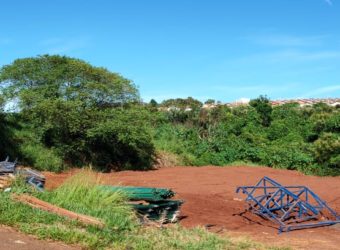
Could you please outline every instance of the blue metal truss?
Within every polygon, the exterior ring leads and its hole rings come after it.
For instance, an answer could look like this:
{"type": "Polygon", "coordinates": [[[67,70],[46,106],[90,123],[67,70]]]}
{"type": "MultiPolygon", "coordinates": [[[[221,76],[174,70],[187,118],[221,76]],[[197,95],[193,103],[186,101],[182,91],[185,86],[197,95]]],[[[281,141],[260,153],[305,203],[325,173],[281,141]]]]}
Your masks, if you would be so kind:
{"type": "Polygon", "coordinates": [[[241,192],[247,196],[246,201],[249,205],[249,209],[250,211],[274,222],[279,225],[279,233],[293,230],[316,227],[332,225],[340,222],[340,216],[332,209],[322,199],[306,186],[283,186],[269,177],[264,177],[254,186],[241,186],[236,189],[236,193],[241,192]]]}

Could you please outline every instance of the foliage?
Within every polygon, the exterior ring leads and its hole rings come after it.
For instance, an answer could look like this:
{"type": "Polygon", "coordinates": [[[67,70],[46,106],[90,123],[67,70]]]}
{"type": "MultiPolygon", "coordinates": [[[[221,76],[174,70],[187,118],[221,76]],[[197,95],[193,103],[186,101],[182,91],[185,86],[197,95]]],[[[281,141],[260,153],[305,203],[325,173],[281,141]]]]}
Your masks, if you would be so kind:
{"type": "Polygon", "coordinates": [[[196,109],[200,108],[202,105],[203,104],[199,101],[191,97],[190,97],[183,99],[184,98],[170,99],[166,100],[161,103],[161,106],[164,107],[172,107],[184,110],[187,108],[196,109]]]}
{"type": "Polygon", "coordinates": [[[0,161],[4,160],[4,158],[8,156],[12,158],[16,158],[18,148],[15,141],[14,136],[13,130],[15,126],[15,124],[11,118],[11,115],[5,113],[1,111],[1,102],[0,104],[0,161]]]}
{"type": "Polygon", "coordinates": [[[97,125],[87,131],[85,144],[89,150],[89,155],[93,163],[100,166],[106,165],[111,168],[115,168],[115,164],[118,169],[146,169],[153,165],[154,159],[154,148],[152,141],[149,123],[147,121],[148,114],[145,110],[138,108],[126,110],[120,109],[112,110],[108,113],[101,113],[105,119],[99,119],[103,121],[95,124],[97,125]]]}
{"type": "Polygon", "coordinates": [[[340,171],[340,134],[324,133],[319,139],[314,142],[314,153],[316,161],[320,164],[322,164],[340,171]]]}
{"type": "Polygon", "coordinates": [[[20,98],[20,106],[24,111],[29,110],[34,112],[35,107],[44,99],[51,100],[56,100],[60,99],[70,101],[77,100],[81,101],[84,107],[103,107],[121,105],[131,101],[135,101],[139,99],[138,92],[135,86],[128,80],[103,68],[95,67],[81,60],[62,56],[53,56],[46,55],[33,58],[16,59],[12,64],[2,67],[1,72],[1,82],[5,87],[4,92],[7,96],[20,98]]]}
{"type": "Polygon", "coordinates": [[[19,152],[23,155],[25,162],[32,166],[38,170],[48,170],[52,171],[59,172],[64,169],[63,163],[61,158],[55,153],[53,149],[49,149],[38,143],[33,143],[27,142],[29,143],[23,143],[20,148],[21,152],[19,152]]]}
{"type": "MultiPolygon", "coordinates": [[[[138,115],[132,118],[138,112],[135,104],[139,102],[138,90],[133,83],[119,75],[102,68],[95,67],[83,61],[68,57],[46,55],[33,58],[16,59],[12,64],[4,66],[0,71],[0,79],[7,101],[16,100],[19,109],[22,123],[29,125],[31,133],[35,133],[35,145],[31,142],[24,142],[23,138],[19,138],[24,144],[21,151],[28,164],[33,164],[42,169],[45,163],[44,152],[55,159],[53,163],[60,165],[57,161],[57,157],[61,158],[63,162],[75,165],[93,164],[104,170],[130,168],[134,166],[142,168],[150,168],[153,162],[153,147],[149,133],[146,128],[147,121],[144,116],[138,115]],[[130,122],[131,118],[136,122],[130,122]]],[[[45,165],[45,169],[53,169],[49,165],[45,165]]]]}
{"type": "Polygon", "coordinates": [[[265,96],[261,96],[257,98],[250,101],[249,105],[255,108],[258,113],[259,113],[262,120],[262,125],[265,126],[269,126],[271,121],[271,116],[272,108],[269,102],[269,99],[265,96]]]}
{"type": "Polygon", "coordinates": [[[203,109],[198,113],[187,114],[188,118],[182,121],[172,119],[168,117],[168,121],[162,120],[154,126],[154,142],[158,150],[171,152],[179,157],[183,165],[228,165],[236,161],[249,162],[274,167],[301,171],[307,174],[330,175],[340,175],[339,160],[339,109],[319,104],[312,107],[302,107],[293,103],[275,107],[271,107],[267,98],[261,97],[251,101],[251,105],[231,108],[220,106],[209,110],[203,109]]]}
{"type": "Polygon", "coordinates": [[[158,105],[157,101],[153,99],[151,99],[149,104],[150,104],[151,107],[157,107],[158,105]]]}
{"type": "Polygon", "coordinates": [[[217,102],[213,99],[209,99],[205,101],[204,104],[214,104],[217,102]]]}

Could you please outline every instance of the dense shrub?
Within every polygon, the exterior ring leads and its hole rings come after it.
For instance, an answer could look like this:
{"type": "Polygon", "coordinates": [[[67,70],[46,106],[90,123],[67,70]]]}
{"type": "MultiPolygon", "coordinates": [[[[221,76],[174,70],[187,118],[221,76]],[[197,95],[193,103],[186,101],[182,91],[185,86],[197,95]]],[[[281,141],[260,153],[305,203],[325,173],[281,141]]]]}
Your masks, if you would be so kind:
{"type": "Polygon", "coordinates": [[[151,136],[149,123],[146,120],[148,116],[142,109],[136,108],[134,109],[116,110],[110,111],[110,113],[104,115],[105,119],[102,119],[96,123],[94,127],[87,130],[85,146],[88,150],[88,154],[91,162],[98,166],[109,166],[108,170],[113,168],[120,169],[148,169],[154,164],[154,147],[151,136]]]}
{"type": "Polygon", "coordinates": [[[325,133],[319,138],[319,139],[314,142],[314,154],[316,161],[320,164],[322,164],[332,168],[335,168],[336,170],[340,170],[340,138],[339,134],[325,133]]]}
{"type": "Polygon", "coordinates": [[[156,148],[176,154],[183,160],[181,164],[196,165],[226,165],[236,161],[249,162],[280,168],[298,170],[308,174],[330,175],[336,175],[340,173],[339,120],[340,114],[339,110],[319,103],[313,107],[300,107],[295,103],[268,108],[269,102],[263,96],[258,99],[251,102],[253,106],[242,106],[231,109],[221,107],[210,110],[203,110],[189,121],[175,122],[170,118],[166,123],[163,118],[162,123],[155,123],[154,130],[154,139],[156,148]]]}
{"type": "Polygon", "coordinates": [[[22,156],[21,161],[22,161],[34,167],[39,170],[48,170],[58,172],[62,170],[63,170],[63,163],[62,158],[55,153],[52,149],[49,149],[38,143],[33,143],[27,142],[29,143],[23,143],[20,148],[20,152],[22,156]]]}
{"type": "Polygon", "coordinates": [[[8,156],[13,159],[17,156],[18,148],[18,146],[15,140],[14,141],[14,136],[13,131],[15,127],[15,125],[12,120],[9,114],[5,114],[5,113],[1,111],[1,102],[0,105],[0,161],[4,160],[4,158],[8,156]]]}

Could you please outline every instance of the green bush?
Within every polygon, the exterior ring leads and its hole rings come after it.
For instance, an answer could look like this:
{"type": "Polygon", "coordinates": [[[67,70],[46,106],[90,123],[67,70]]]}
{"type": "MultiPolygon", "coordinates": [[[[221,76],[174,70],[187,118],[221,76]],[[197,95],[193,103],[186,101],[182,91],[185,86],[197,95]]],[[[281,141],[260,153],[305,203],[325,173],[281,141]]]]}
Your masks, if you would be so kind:
{"type": "Polygon", "coordinates": [[[325,133],[321,135],[319,139],[314,142],[314,155],[316,160],[319,164],[323,164],[336,170],[340,172],[340,135],[336,134],[329,133],[325,133]]]}
{"type": "Polygon", "coordinates": [[[111,111],[110,115],[107,120],[97,122],[92,129],[88,129],[85,144],[88,150],[88,156],[92,164],[99,166],[101,170],[110,169],[122,170],[125,169],[140,169],[140,170],[152,168],[154,161],[155,150],[154,147],[146,118],[143,114],[142,110],[137,109],[135,110],[132,109],[128,110],[121,110],[111,111]]]}
{"type": "Polygon", "coordinates": [[[38,170],[46,170],[58,172],[64,169],[62,158],[55,153],[52,149],[49,149],[39,144],[35,144],[31,143],[28,142],[21,145],[20,149],[22,157],[22,159],[25,163],[35,167],[38,170]]]}
{"type": "Polygon", "coordinates": [[[263,152],[263,156],[261,162],[263,164],[269,166],[287,169],[292,170],[299,170],[303,171],[304,169],[308,168],[309,165],[313,164],[313,158],[309,154],[297,149],[301,148],[301,145],[295,144],[289,144],[285,145],[275,145],[267,146],[263,152]]]}
{"type": "Polygon", "coordinates": [[[163,117],[161,123],[155,122],[153,136],[156,148],[176,154],[182,159],[184,164],[193,165],[226,165],[236,161],[248,162],[280,168],[296,170],[309,174],[328,175],[335,175],[339,166],[339,117],[340,111],[334,108],[318,104],[313,107],[300,107],[296,104],[287,104],[269,109],[266,99],[261,98],[249,106],[238,107],[231,109],[224,109],[218,108],[213,111],[209,110],[191,114],[196,116],[189,121],[175,122],[170,118],[167,122],[163,117]]]}

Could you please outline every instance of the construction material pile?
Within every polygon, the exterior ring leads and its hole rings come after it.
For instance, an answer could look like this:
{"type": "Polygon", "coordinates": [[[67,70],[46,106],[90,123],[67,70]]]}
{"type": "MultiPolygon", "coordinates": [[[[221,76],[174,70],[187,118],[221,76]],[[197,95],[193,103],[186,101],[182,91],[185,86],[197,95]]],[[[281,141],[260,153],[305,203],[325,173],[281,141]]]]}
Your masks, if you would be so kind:
{"type": "Polygon", "coordinates": [[[246,195],[246,201],[248,204],[248,210],[258,215],[275,223],[279,226],[279,233],[293,230],[316,227],[333,225],[339,223],[340,223],[340,216],[331,208],[319,196],[306,186],[284,186],[269,177],[264,177],[254,186],[241,186],[237,188],[236,192],[242,191],[242,193],[246,195]]]}
{"type": "Polygon", "coordinates": [[[130,200],[129,204],[134,208],[142,220],[143,221],[148,220],[157,221],[161,223],[174,223],[178,221],[179,216],[180,212],[180,208],[183,203],[183,200],[170,200],[175,194],[172,190],[168,189],[158,188],[118,186],[101,186],[101,188],[114,192],[121,192],[126,195],[129,200],[130,200]]]}
{"type": "Polygon", "coordinates": [[[100,227],[104,227],[105,225],[103,222],[98,219],[91,216],[81,214],[77,213],[71,211],[57,206],[37,198],[36,197],[25,194],[12,194],[12,198],[17,201],[25,204],[34,208],[35,208],[55,214],[75,220],[77,220],[81,222],[86,225],[92,225],[100,227]]]}
{"type": "Polygon", "coordinates": [[[17,163],[16,161],[12,162],[10,162],[8,156],[5,161],[0,162],[0,189],[5,189],[10,187],[13,180],[19,176],[25,179],[26,182],[41,191],[44,187],[45,181],[45,177],[38,172],[33,170],[29,168],[21,168],[17,167],[17,163]]]}
{"type": "MultiPolygon", "coordinates": [[[[179,217],[179,210],[184,201],[178,200],[170,200],[175,194],[172,190],[159,188],[135,187],[111,186],[102,186],[99,188],[114,192],[121,192],[128,197],[129,203],[137,213],[143,222],[150,220],[162,223],[176,223],[179,217]]],[[[19,177],[23,178],[26,182],[40,191],[44,191],[45,178],[42,174],[29,168],[17,167],[17,161],[10,162],[8,158],[4,161],[0,162],[0,189],[10,188],[12,181],[19,177]]]]}

